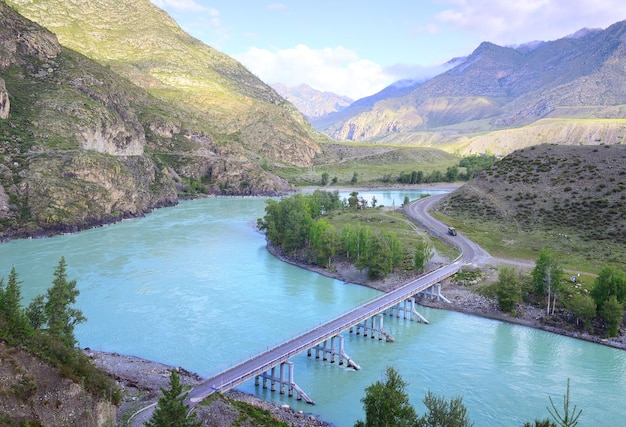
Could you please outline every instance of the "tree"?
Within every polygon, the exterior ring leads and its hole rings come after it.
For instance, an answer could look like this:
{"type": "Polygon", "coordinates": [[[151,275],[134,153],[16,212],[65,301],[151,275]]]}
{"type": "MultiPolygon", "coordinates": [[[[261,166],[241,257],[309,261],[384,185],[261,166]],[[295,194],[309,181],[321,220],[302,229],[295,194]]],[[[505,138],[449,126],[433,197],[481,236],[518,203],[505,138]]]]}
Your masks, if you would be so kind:
{"type": "Polygon", "coordinates": [[[459,175],[459,171],[457,166],[452,166],[447,168],[446,175],[446,181],[449,182],[455,182],[457,179],[459,175]]]}
{"type": "Polygon", "coordinates": [[[65,257],[62,257],[57,266],[54,272],[53,286],[47,290],[47,300],[44,306],[44,310],[47,321],[47,330],[49,334],[60,339],[60,341],[69,347],[73,347],[76,343],[74,332],[74,326],[86,320],[81,311],[70,306],[76,302],[76,297],[81,293],[76,288],[76,280],[68,281],[67,277],[65,257]]]}
{"type": "Polygon", "coordinates": [[[410,202],[410,199],[408,195],[405,195],[403,201],[403,206],[408,206],[410,202]]]}
{"type": "Polygon", "coordinates": [[[606,301],[605,301],[600,310],[600,314],[605,320],[607,324],[607,336],[610,337],[618,336],[619,328],[622,322],[624,315],[624,304],[619,301],[615,295],[613,295],[606,301]]]}
{"type": "Polygon", "coordinates": [[[519,278],[519,273],[516,268],[509,266],[504,266],[499,269],[498,280],[494,285],[495,289],[495,293],[500,307],[503,311],[511,312],[515,309],[515,305],[521,300],[521,284],[519,278]]]}
{"type": "Polygon", "coordinates": [[[571,298],[569,303],[569,307],[572,312],[577,319],[577,325],[579,320],[581,320],[585,329],[589,328],[591,320],[596,316],[597,307],[596,303],[592,297],[588,295],[582,294],[574,294],[571,298]]]}
{"type": "Polygon", "coordinates": [[[549,399],[551,407],[547,407],[548,411],[555,421],[562,427],[575,427],[578,423],[578,419],[582,413],[582,409],[577,412],[577,408],[575,405],[570,414],[569,410],[570,400],[570,381],[568,377],[566,395],[564,395],[563,402],[563,414],[560,414],[550,396],[549,399]]]}
{"type": "Polygon", "coordinates": [[[623,272],[610,267],[604,267],[600,272],[595,280],[594,285],[591,291],[591,295],[600,309],[603,305],[611,296],[615,296],[617,300],[623,303],[626,302],[626,278],[623,272]]]}
{"type": "Polygon", "coordinates": [[[393,367],[387,367],[385,375],[384,381],[378,381],[365,389],[365,396],[361,400],[365,414],[365,421],[356,421],[355,427],[359,426],[366,427],[381,427],[386,426],[401,427],[405,426],[410,427],[414,426],[417,421],[417,416],[414,409],[409,402],[409,397],[405,390],[407,384],[393,367]]]}
{"type": "Polygon", "coordinates": [[[402,262],[403,256],[403,249],[401,244],[394,233],[377,232],[371,233],[367,227],[359,227],[358,231],[359,245],[359,255],[353,264],[361,270],[367,269],[368,278],[375,279],[383,278],[388,274],[398,265],[402,262]]]}
{"type": "Polygon", "coordinates": [[[44,295],[37,295],[30,303],[26,310],[26,315],[30,323],[32,328],[36,330],[41,328],[46,323],[45,304],[44,295]]]}
{"type": "Polygon", "coordinates": [[[312,250],[316,253],[317,263],[321,265],[330,266],[332,261],[336,253],[338,242],[337,233],[334,226],[328,222],[325,218],[320,218],[311,225],[309,241],[310,240],[312,250]]]}
{"type": "Polygon", "coordinates": [[[355,171],[353,174],[351,181],[351,185],[352,183],[353,185],[358,183],[358,173],[355,171]]]}
{"type": "Polygon", "coordinates": [[[414,267],[417,272],[424,271],[427,263],[434,255],[432,246],[423,238],[416,246],[414,254],[414,267]]]}
{"type": "Polygon", "coordinates": [[[423,401],[428,411],[420,418],[416,424],[417,427],[471,427],[473,424],[468,416],[467,409],[462,402],[462,397],[457,397],[453,398],[449,401],[442,397],[437,397],[429,390],[423,401]]]}
{"type": "Polygon", "coordinates": [[[354,191],[350,193],[350,197],[348,199],[348,206],[352,209],[358,209],[359,205],[358,200],[358,192],[354,191]]]}
{"type": "Polygon", "coordinates": [[[2,286],[3,280],[0,278],[0,318],[6,326],[8,332],[13,338],[20,339],[25,337],[32,332],[29,322],[21,306],[21,291],[17,273],[13,266],[9,275],[6,288],[3,291],[2,286]]]}
{"type": "Polygon", "coordinates": [[[323,186],[327,185],[329,180],[329,176],[328,172],[323,172],[321,176],[321,183],[320,181],[321,186],[323,186]]]}
{"type": "Polygon", "coordinates": [[[172,369],[170,377],[169,390],[161,388],[162,395],[159,399],[154,412],[150,420],[144,423],[147,427],[199,427],[203,424],[194,418],[187,417],[188,407],[184,402],[187,396],[187,392],[183,394],[183,389],[178,374],[172,369]]]}
{"type": "Polygon", "coordinates": [[[538,260],[535,267],[532,271],[532,277],[535,290],[538,294],[547,296],[547,315],[550,315],[551,309],[551,299],[553,296],[552,307],[552,315],[554,313],[558,292],[563,274],[563,270],[556,260],[550,249],[542,249],[538,260]]]}

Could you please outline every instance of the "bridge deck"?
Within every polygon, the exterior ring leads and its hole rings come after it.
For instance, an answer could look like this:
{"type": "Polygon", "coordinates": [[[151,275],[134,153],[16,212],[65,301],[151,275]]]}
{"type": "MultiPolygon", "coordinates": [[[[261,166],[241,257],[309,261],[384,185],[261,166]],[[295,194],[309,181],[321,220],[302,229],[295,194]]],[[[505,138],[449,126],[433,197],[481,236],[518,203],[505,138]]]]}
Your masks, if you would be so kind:
{"type": "Polygon", "coordinates": [[[201,384],[190,391],[187,401],[193,406],[209,395],[217,391],[225,392],[253,378],[286,361],[290,358],[319,344],[364,321],[425,290],[458,272],[462,265],[460,261],[452,263],[410,281],[397,288],[363,304],[340,316],[311,330],[261,353],[218,374],[206,380],[201,384]]]}

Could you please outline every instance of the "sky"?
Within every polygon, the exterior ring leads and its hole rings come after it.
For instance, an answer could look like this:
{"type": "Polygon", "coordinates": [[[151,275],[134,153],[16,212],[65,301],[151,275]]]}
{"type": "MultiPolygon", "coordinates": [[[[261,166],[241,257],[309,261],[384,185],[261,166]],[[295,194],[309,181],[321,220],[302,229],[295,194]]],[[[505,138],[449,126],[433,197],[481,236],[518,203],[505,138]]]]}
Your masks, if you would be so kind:
{"type": "Polygon", "coordinates": [[[188,33],[214,48],[234,58],[267,84],[282,83],[291,86],[306,84],[318,90],[327,91],[357,99],[374,94],[396,81],[404,79],[416,80],[431,77],[445,70],[444,64],[452,58],[467,56],[484,40],[503,46],[517,45],[536,40],[555,40],[574,33],[583,28],[605,28],[619,21],[626,20],[626,1],[620,0],[277,0],[150,0],[166,12],[188,33]]]}

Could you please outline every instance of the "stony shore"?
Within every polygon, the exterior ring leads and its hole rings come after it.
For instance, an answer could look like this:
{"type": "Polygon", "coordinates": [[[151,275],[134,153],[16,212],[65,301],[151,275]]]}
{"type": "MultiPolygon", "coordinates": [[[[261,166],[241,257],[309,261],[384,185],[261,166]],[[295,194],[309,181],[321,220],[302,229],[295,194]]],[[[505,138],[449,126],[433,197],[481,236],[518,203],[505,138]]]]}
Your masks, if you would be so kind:
{"type": "MultiPolygon", "coordinates": [[[[143,409],[157,402],[161,394],[161,388],[168,389],[171,370],[176,369],[183,386],[193,386],[198,384],[202,381],[201,377],[180,367],[174,367],[132,356],[93,350],[86,348],[84,353],[92,359],[96,366],[114,378],[123,391],[124,398],[118,410],[116,426],[143,426],[145,421],[149,420],[151,411],[143,409]]],[[[241,401],[268,411],[275,419],[295,427],[330,427],[330,424],[320,421],[314,416],[293,410],[285,406],[278,406],[237,390],[232,390],[224,395],[230,399],[241,401]]],[[[225,400],[216,400],[209,405],[198,406],[196,412],[199,419],[206,420],[204,425],[214,427],[226,427],[234,424],[239,416],[239,411],[225,400]]]]}

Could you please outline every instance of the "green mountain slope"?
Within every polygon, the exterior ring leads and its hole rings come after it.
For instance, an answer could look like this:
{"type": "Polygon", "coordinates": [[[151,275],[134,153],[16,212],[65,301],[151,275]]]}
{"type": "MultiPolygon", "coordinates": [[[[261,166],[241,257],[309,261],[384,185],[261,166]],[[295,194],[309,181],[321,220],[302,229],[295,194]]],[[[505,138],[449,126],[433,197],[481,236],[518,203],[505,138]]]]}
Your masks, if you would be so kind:
{"type": "Polygon", "coordinates": [[[364,111],[362,107],[356,108],[349,117],[352,106],[343,111],[340,119],[332,123],[324,122],[323,130],[337,140],[370,141],[399,144],[431,145],[433,140],[440,146],[464,152],[481,152],[508,153],[518,148],[545,142],[564,144],[594,144],[599,141],[617,143],[624,128],[623,113],[626,103],[626,87],[623,83],[626,73],[626,21],[614,24],[605,30],[588,30],[558,40],[515,48],[483,43],[470,55],[453,68],[402,95],[379,99],[364,111]]]}
{"type": "Polygon", "coordinates": [[[160,99],[194,113],[199,121],[206,124],[210,138],[217,141],[239,143],[244,149],[276,161],[302,166],[309,166],[313,158],[320,150],[315,140],[322,138],[308,123],[296,109],[237,62],[186,34],[167,14],[146,0],[128,2],[119,0],[100,0],[96,2],[85,0],[49,0],[43,1],[11,0],[7,3],[14,6],[21,14],[47,28],[57,35],[61,44],[104,64],[160,99]]]}
{"type": "MultiPolygon", "coordinates": [[[[318,149],[316,144],[305,138],[309,128],[299,126],[291,118],[292,106],[276,97],[280,106],[240,95],[251,112],[239,115],[241,121],[254,116],[262,117],[258,124],[251,122],[230,134],[223,130],[231,125],[227,120],[214,124],[201,109],[184,107],[189,98],[183,91],[160,84],[160,90],[154,94],[112,71],[113,66],[100,64],[60,44],[54,34],[21,16],[4,2],[0,2],[0,239],[51,234],[76,230],[143,214],[153,208],[177,203],[179,198],[193,196],[199,193],[230,194],[274,194],[288,190],[288,183],[261,168],[266,164],[307,164],[318,149]],[[166,101],[156,96],[166,92],[177,95],[176,101],[166,101]],[[275,120],[268,110],[282,116],[275,120]],[[280,136],[288,146],[275,142],[280,136]]],[[[271,89],[261,88],[271,94],[271,89]]]]}

